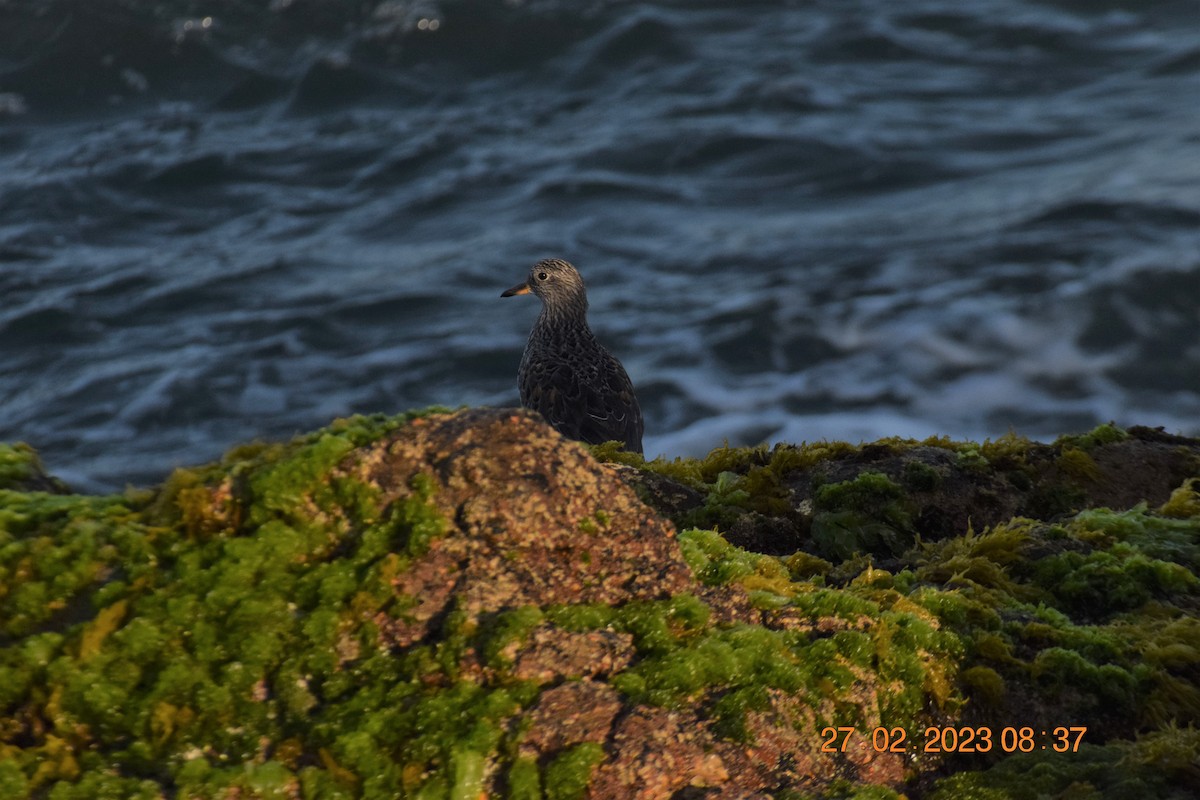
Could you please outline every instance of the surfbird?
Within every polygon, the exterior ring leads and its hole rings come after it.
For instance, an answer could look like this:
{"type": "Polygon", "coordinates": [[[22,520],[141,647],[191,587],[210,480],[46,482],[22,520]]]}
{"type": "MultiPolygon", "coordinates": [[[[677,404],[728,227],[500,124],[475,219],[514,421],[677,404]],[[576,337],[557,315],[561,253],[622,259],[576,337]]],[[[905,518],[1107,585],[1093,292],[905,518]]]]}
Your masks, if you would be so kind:
{"type": "Polygon", "coordinates": [[[562,259],[545,259],[534,264],[526,281],[503,292],[501,298],[532,293],[542,300],[542,309],[529,337],[518,371],[518,384],[522,405],[540,413],[555,429],[568,438],[594,444],[614,440],[623,443],[627,450],[642,454],[643,420],[631,381],[621,363],[599,344],[589,327],[586,316],[588,305],[584,283],[576,268],[562,259]]]}

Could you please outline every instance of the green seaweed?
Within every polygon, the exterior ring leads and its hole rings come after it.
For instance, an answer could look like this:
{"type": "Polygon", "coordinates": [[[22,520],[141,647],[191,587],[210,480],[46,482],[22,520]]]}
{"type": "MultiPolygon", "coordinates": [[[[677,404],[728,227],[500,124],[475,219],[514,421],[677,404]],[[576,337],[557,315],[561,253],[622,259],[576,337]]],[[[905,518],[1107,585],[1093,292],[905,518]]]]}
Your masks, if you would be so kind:
{"type": "Polygon", "coordinates": [[[481,653],[484,663],[496,670],[506,670],[512,667],[511,650],[525,642],[531,632],[543,622],[545,615],[541,609],[535,606],[526,606],[497,614],[484,625],[486,629],[480,636],[482,640],[481,653]]]}
{"type": "Polygon", "coordinates": [[[1085,452],[1103,445],[1118,443],[1129,438],[1129,434],[1111,422],[1100,425],[1085,434],[1060,436],[1054,444],[1062,449],[1077,448],[1085,452]]]}
{"type": "Polygon", "coordinates": [[[97,498],[0,490],[0,642],[50,625],[60,629],[94,611],[92,592],[103,589],[102,600],[112,602],[128,593],[143,591],[158,583],[160,550],[175,541],[172,531],[140,522],[140,510],[123,497],[97,498]]]}
{"type": "Polygon", "coordinates": [[[26,443],[0,443],[0,490],[28,491],[32,489],[47,491],[64,492],[67,488],[61,481],[47,475],[43,465],[36,451],[26,443]]]}
{"type": "Polygon", "coordinates": [[[578,800],[585,796],[592,771],[604,758],[603,748],[599,744],[592,742],[584,742],[565,750],[546,766],[544,773],[545,800],[578,800]]]}
{"type": "Polygon", "coordinates": [[[814,496],[814,514],[811,533],[814,547],[819,555],[832,560],[844,560],[856,553],[865,552],[896,556],[913,544],[916,536],[904,489],[882,473],[862,472],[855,479],[820,486],[814,496]]]}
{"type": "Polygon", "coordinates": [[[1057,460],[1058,465],[1062,472],[1079,482],[1090,483],[1097,483],[1102,477],[1098,466],[1091,456],[1082,448],[1071,446],[1063,446],[1057,460]]]}
{"type": "Polygon", "coordinates": [[[473,684],[423,695],[410,682],[429,667],[417,652],[399,660],[381,652],[369,615],[395,601],[390,579],[446,527],[428,499],[432,483],[414,478],[412,495],[382,515],[372,489],[347,477],[329,478],[351,448],[408,422],[405,417],[350,419],[286,445],[242,448],[222,465],[239,478],[230,485],[215,468],[179,472],[154,502],[140,509],[124,499],[6,493],[0,498],[0,568],[13,578],[0,600],[5,637],[25,636],[0,650],[0,704],[9,713],[18,708],[25,722],[2,734],[0,749],[32,734],[34,742],[21,748],[25,794],[51,784],[57,794],[100,792],[134,797],[172,763],[180,786],[200,797],[235,789],[251,797],[283,796],[299,785],[319,785],[323,780],[270,760],[248,771],[218,766],[255,757],[264,742],[292,742],[289,762],[327,761],[370,796],[398,792],[406,782],[394,755],[434,767],[432,779],[460,793],[480,784],[480,755],[494,748],[518,702],[508,689],[483,690],[473,684]],[[98,786],[87,762],[102,752],[126,774],[118,790],[98,786]],[[28,634],[49,624],[65,634],[28,634]],[[33,730],[70,731],[69,735],[33,734],[33,730]],[[367,677],[374,690],[353,691],[367,677]],[[198,747],[205,755],[180,759],[198,747]]]}
{"type": "Polygon", "coordinates": [[[673,707],[713,701],[709,712],[725,736],[745,736],[745,713],[763,708],[766,689],[806,698],[812,705],[853,692],[864,674],[874,674],[888,688],[880,691],[880,716],[889,724],[913,725],[928,704],[953,706],[951,678],[959,645],[955,636],[938,632],[933,616],[893,591],[882,591],[868,582],[840,589],[820,589],[807,582],[793,582],[780,559],[748,552],[729,544],[712,531],[690,530],[680,533],[681,549],[701,580],[712,586],[734,583],[778,599],[771,607],[781,612],[804,614],[813,619],[843,619],[847,629],[827,636],[742,625],[704,629],[686,628],[687,636],[672,635],[665,624],[646,625],[653,615],[625,627],[634,633],[641,657],[635,665],[614,677],[613,684],[637,702],[673,707]],[[866,631],[853,630],[869,619],[873,621],[866,631]],[[658,636],[646,636],[652,628],[658,636]]]}
{"type": "Polygon", "coordinates": [[[507,774],[508,791],[507,796],[508,800],[542,800],[543,795],[540,770],[534,758],[518,756],[513,762],[507,774]]]}
{"type": "Polygon", "coordinates": [[[1166,517],[1178,519],[1185,519],[1200,516],[1200,478],[1190,478],[1173,491],[1168,501],[1160,507],[1159,513],[1166,517]]]}
{"type": "Polygon", "coordinates": [[[783,514],[790,508],[792,493],[785,480],[792,473],[811,468],[818,463],[855,452],[855,446],[840,442],[820,442],[802,445],[779,444],[772,448],[765,446],[732,448],[727,445],[712,450],[703,459],[683,458],[645,460],[639,456],[622,451],[611,443],[589,447],[599,460],[624,464],[665,477],[701,492],[705,498],[702,508],[690,510],[675,522],[681,527],[721,528],[736,520],[743,511],[750,510],[766,514],[783,514]]]}
{"type": "MultiPolygon", "coordinates": [[[[716,449],[704,459],[654,460],[594,447],[596,455],[672,477],[699,491],[705,500],[690,518],[712,524],[679,533],[679,548],[698,580],[695,592],[655,601],[512,608],[477,617],[454,605],[422,642],[396,649],[386,633],[387,620],[404,619],[416,599],[396,593],[396,580],[447,531],[429,476],[414,475],[403,498],[385,505],[377,489],[344,464],[354,448],[387,438],[415,415],[352,417],[292,441],[239,446],[215,464],[175,472],[158,492],[96,498],[29,491],[34,486],[56,491],[27,447],[0,450],[0,593],[0,796],[17,798],[184,797],[475,798],[497,786],[510,798],[578,797],[607,752],[601,743],[576,744],[538,761],[520,753],[521,719],[545,687],[512,675],[512,657],[538,628],[618,632],[633,642],[632,662],[602,679],[629,703],[688,709],[728,741],[752,743],[757,716],[784,697],[814,714],[805,724],[900,725],[917,740],[921,725],[946,719],[979,725],[1082,725],[1088,740],[1076,753],[995,754],[991,761],[948,760],[953,773],[926,786],[931,797],[1185,797],[1180,787],[1196,781],[1200,688],[1193,666],[1200,660],[1200,494],[1188,480],[1160,508],[1084,509],[1051,523],[1022,518],[935,542],[919,542],[909,492],[936,491],[945,479],[940,469],[912,461],[894,478],[870,471],[840,482],[798,473],[856,453],[898,454],[915,445],[945,449],[973,475],[995,470],[1014,482],[1036,478],[1032,443],[1011,434],[981,445],[938,437],[919,442],[893,439],[858,448],[840,443],[716,449]],[[711,526],[732,526],[750,513],[786,517],[811,479],[813,550],[781,559],[736,548],[711,526]],[[728,601],[742,622],[721,622],[728,601]]],[[[1082,437],[1064,437],[1039,457],[1071,480],[1033,488],[1040,508],[1075,509],[1098,474],[1092,451],[1127,437],[1119,428],[1103,426],[1082,437]]],[[[830,786],[823,797],[896,797],[894,790],[845,782],[830,786]]],[[[583,524],[585,536],[603,536],[612,518],[599,508],[583,524]]]]}
{"type": "Polygon", "coordinates": [[[698,579],[707,585],[713,586],[736,582],[748,589],[770,589],[779,594],[790,593],[791,578],[785,566],[778,559],[750,552],[732,545],[715,531],[698,529],[690,529],[680,536],[680,548],[685,559],[698,579]]]}
{"type": "Polygon", "coordinates": [[[1102,746],[1083,742],[1075,749],[1055,753],[1052,747],[1028,753],[1014,753],[985,770],[968,770],[940,779],[926,797],[930,800],[958,800],[976,798],[980,800],[1038,800],[1049,797],[1095,800],[1155,798],[1159,800],[1184,800],[1193,796],[1200,754],[1200,733],[1194,728],[1169,727],[1132,740],[1115,740],[1102,746]]]}

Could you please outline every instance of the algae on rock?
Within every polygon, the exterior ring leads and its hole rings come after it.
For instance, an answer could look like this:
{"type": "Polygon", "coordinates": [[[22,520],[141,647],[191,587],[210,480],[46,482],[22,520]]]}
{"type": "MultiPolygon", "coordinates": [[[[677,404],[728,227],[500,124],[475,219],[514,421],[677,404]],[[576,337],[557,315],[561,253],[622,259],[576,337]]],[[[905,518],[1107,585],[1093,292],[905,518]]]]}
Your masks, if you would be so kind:
{"type": "Polygon", "coordinates": [[[0,453],[0,797],[395,798],[936,797],[1025,798],[1081,786],[1166,797],[1194,778],[1200,705],[1198,589],[1200,444],[1111,426],[1048,446],[1008,437],[981,445],[944,440],[718,449],[708,459],[648,462],[598,446],[592,452],[628,465],[605,465],[525,411],[471,410],[352,418],[288,443],[241,446],[213,465],[176,472],[156,491],[101,498],[65,494],[26,447],[0,453]],[[929,727],[1087,725],[1084,748],[1068,754],[922,753],[929,727]],[[1158,482],[1114,482],[1122,459],[1156,459],[1158,482]],[[903,730],[908,752],[875,752],[870,734],[903,730]],[[854,746],[823,753],[821,730],[852,727],[854,746]],[[630,485],[676,520],[681,532],[637,498],[630,485]]]}

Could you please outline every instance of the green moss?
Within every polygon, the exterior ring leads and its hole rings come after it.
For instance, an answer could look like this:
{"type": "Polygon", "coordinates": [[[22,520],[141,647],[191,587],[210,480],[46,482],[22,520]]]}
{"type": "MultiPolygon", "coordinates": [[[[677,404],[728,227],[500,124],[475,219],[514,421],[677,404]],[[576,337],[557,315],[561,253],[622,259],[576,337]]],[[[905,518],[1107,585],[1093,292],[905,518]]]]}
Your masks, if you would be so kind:
{"type": "Polygon", "coordinates": [[[959,679],[975,702],[973,713],[987,715],[986,708],[1000,709],[1001,688],[1005,703],[1024,702],[1048,725],[1065,719],[1099,728],[1120,717],[1133,729],[1200,722],[1200,688],[1179,670],[1191,659],[1200,659],[1200,626],[1192,611],[1200,597],[1195,571],[1200,534],[1200,518],[1168,518],[1139,507],[1122,512],[1093,508],[1057,525],[1017,519],[981,534],[922,545],[901,559],[936,591],[919,590],[910,596],[964,638],[967,656],[959,679]]]}
{"type": "Polygon", "coordinates": [[[964,590],[972,597],[981,599],[992,598],[997,591],[1003,595],[1032,599],[1034,595],[1012,580],[1005,567],[1018,557],[1019,548],[1028,538],[1028,524],[1016,522],[978,535],[972,533],[960,538],[925,544],[915,553],[915,569],[918,579],[946,588],[964,590]]]}
{"type": "Polygon", "coordinates": [[[449,796],[451,800],[475,800],[484,795],[487,761],[487,750],[483,751],[467,748],[455,748],[452,753],[451,759],[453,779],[449,796]]]}
{"type": "Polygon", "coordinates": [[[721,472],[729,472],[735,475],[746,470],[752,463],[765,460],[765,448],[731,448],[727,446],[715,449],[704,459],[686,458],[676,458],[669,460],[661,458],[648,462],[638,455],[624,452],[615,443],[607,443],[590,447],[592,453],[600,460],[625,464],[668,477],[697,489],[705,489],[715,483],[721,472]]]}
{"type": "Polygon", "coordinates": [[[21,800],[27,797],[30,789],[29,782],[19,764],[14,760],[4,757],[0,751],[0,796],[17,800],[21,800]]]}
{"type": "Polygon", "coordinates": [[[904,800],[904,796],[889,788],[881,786],[862,786],[852,789],[849,794],[845,795],[846,800],[904,800]]]}
{"type": "Polygon", "coordinates": [[[906,494],[902,488],[882,473],[864,472],[852,480],[820,486],[814,494],[814,514],[811,533],[817,554],[832,560],[845,560],[857,553],[871,553],[883,555],[897,555],[909,547],[916,539],[906,494]]]}
{"type": "MultiPolygon", "coordinates": [[[[239,447],[218,464],[177,472],[156,496],[89,498],[0,490],[0,719],[0,795],[18,797],[158,797],[167,790],[189,797],[479,797],[495,774],[510,797],[580,796],[604,750],[580,744],[542,765],[519,755],[520,717],[544,688],[510,675],[512,652],[540,626],[629,634],[635,651],[629,667],[606,679],[633,702],[693,709],[727,740],[750,741],[749,715],[789,696],[831,718],[818,723],[901,725],[917,739],[921,723],[968,713],[980,724],[1084,724],[1104,747],[1059,758],[1038,753],[950,777],[934,787],[936,797],[1162,796],[1194,774],[1200,691],[1193,667],[1200,658],[1200,523],[1195,482],[1188,482],[1160,509],[1088,510],[1053,525],[1020,519],[939,542],[917,543],[907,491],[932,491],[942,478],[935,467],[910,466],[894,481],[876,473],[814,489],[814,551],[780,559],[735,548],[712,529],[683,530],[679,548],[706,591],[652,602],[509,609],[479,620],[455,607],[424,642],[394,650],[383,626],[413,607],[394,587],[405,571],[446,530],[426,476],[416,476],[405,499],[385,506],[377,491],[342,464],[354,447],[389,435],[411,417],[351,418],[288,443],[239,447]],[[751,624],[721,624],[728,585],[746,591],[758,612],[736,606],[746,619],[787,620],[792,631],[751,624]],[[870,720],[858,719],[865,691],[875,693],[870,720]]],[[[632,454],[610,454],[634,467],[676,475],[707,498],[696,518],[730,522],[747,513],[790,514],[795,473],[856,451],[847,444],[821,445],[716,449],[704,459],[645,462],[632,454]]],[[[961,464],[1029,477],[1030,443],[1011,435],[979,445],[938,438],[919,443],[956,453],[961,464]]],[[[1058,465],[1079,480],[1094,477],[1091,449],[1118,439],[1115,428],[1060,442],[1058,465]]],[[[1041,500],[1047,506],[1081,498],[1076,487],[1049,487],[1041,500]]],[[[598,536],[611,520],[599,509],[580,524],[598,536]]],[[[865,796],[874,790],[845,783],[825,796],[865,796]]],[[[894,439],[871,447],[900,454],[914,442],[894,439]]]]}
{"type": "Polygon", "coordinates": [[[716,482],[722,473],[739,476],[747,472],[751,467],[764,465],[770,459],[766,445],[751,447],[732,448],[727,445],[713,449],[705,458],[697,463],[699,481],[710,485],[716,482]]]}
{"type": "Polygon", "coordinates": [[[1019,436],[1011,431],[994,440],[986,440],[979,448],[983,456],[998,469],[1008,470],[1024,466],[1027,462],[1029,452],[1036,444],[1025,437],[1019,436]]]}
{"type": "Polygon", "coordinates": [[[1152,598],[1191,592],[1200,586],[1200,580],[1184,566],[1147,557],[1134,546],[1118,544],[1109,549],[1090,553],[1069,552],[1053,555],[1040,560],[1033,566],[1033,582],[1053,593],[1057,605],[1088,616],[1108,616],[1118,612],[1136,610],[1152,598]]]}
{"type": "Polygon", "coordinates": [[[802,691],[809,684],[810,673],[792,649],[802,643],[795,638],[760,628],[739,626],[730,629],[707,632],[683,647],[659,647],[657,652],[641,659],[636,666],[615,677],[613,685],[638,702],[675,708],[699,699],[713,686],[741,688],[755,683],[792,692],[802,691]]]}
{"type": "Polygon", "coordinates": [[[1149,557],[1171,561],[1184,565],[1194,571],[1200,568],[1200,541],[1196,538],[1200,530],[1200,515],[1184,518],[1167,518],[1148,511],[1143,504],[1126,511],[1116,512],[1105,509],[1092,509],[1079,513],[1071,525],[1070,532],[1082,537],[1089,537],[1097,547],[1112,547],[1117,542],[1125,542],[1149,557]]]}
{"type": "Polygon", "coordinates": [[[803,551],[798,551],[784,560],[784,564],[793,580],[800,581],[826,575],[834,567],[830,562],[803,551]]]}
{"type": "Polygon", "coordinates": [[[969,472],[980,474],[986,473],[992,466],[981,447],[975,446],[969,446],[957,450],[956,463],[958,467],[969,472]]]}
{"type": "Polygon", "coordinates": [[[615,620],[618,614],[617,610],[610,606],[597,604],[582,604],[580,605],[559,605],[547,607],[545,611],[546,619],[559,627],[572,632],[582,632],[601,629],[610,626],[615,620]]]}
{"type": "Polygon", "coordinates": [[[859,785],[845,779],[835,779],[826,790],[816,794],[786,789],[772,794],[773,800],[906,800],[907,796],[886,787],[873,785],[859,785]]]}
{"type": "Polygon", "coordinates": [[[1093,798],[1097,800],[1112,798],[1155,798],[1159,800],[1183,800],[1193,796],[1197,750],[1196,730],[1176,728],[1148,735],[1137,741],[1115,741],[1101,747],[1083,740],[1077,751],[1057,753],[1052,750],[1012,754],[985,770],[963,772],[941,779],[927,796],[931,800],[960,800],[965,797],[986,800],[1039,800],[1043,798],[1093,798]],[[1144,760],[1150,754],[1156,760],[1144,760]]]}
{"type": "Polygon", "coordinates": [[[66,488],[62,482],[47,476],[41,461],[34,449],[25,443],[0,443],[0,490],[23,490],[35,485],[41,488],[64,492],[66,488]]]}
{"type": "Polygon", "coordinates": [[[1180,519],[1187,519],[1193,517],[1200,517],[1200,478],[1190,478],[1179,487],[1173,491],[1169,499],[1158,511],[1163,516],[1180,519]]]}
{"type": "Polygon", "coordinates": [[[81,776],[79,781],[74,783],[56,783],[46,796],[50,800],[160,800],[163,796],[161,787],[152,781],[126,778],[96,770],[81,776]]]}
{"type": "Polygon", "coordinates": [[[508,771],[507,778],[508,787],[507,800],[542,800],[543,795],[539,770],[535,759],[528,757],[517,757],[508,771]]]}
{"type": "Polygon", "coordinates": [[[1006,693],[1006,686],[1003,678],[993,669],[983,666],[973,666],[963,671],[960,676],[960,680],[967,689],[968,696],[973,700],[998,708],[1003,703],[1006,693]]]}
{"type": "Polygon", "coordinates": [[[1120,765],[1126,769],[1140,771],[1152,770],[1164,773],[1173,784],[1183,786],[1186,781],[1195,779],[1200,759],[1200,730],[1193,726],[1183,727],[1169,725],[1160,730],[1149,733],[1130,743],[1121,757],[1120,765]]]}
{"type": "Polygon", "coordinates": [[[1077,690],[1081,689],[1095,695],[1104,702],[1111,703],[1113,709],[1127,710],[1135,697],[1136,679],[1132,673],[1112,664],[1098,665],[1090,661],[1077,651],[1051,646],[1038,653],[1031,664],[1031,674],[1034,679],[1056,691],[1071,688],[1077,690]]]}
{"type": "Polygon", "coordinates": [[[47,624],[63,627],[92,611],[91,594],[119,575],[122,580],[103,595],[108,602],[134,591],[143,591],[159,583],[159,547],[170,546],[174,539],[173,532],[141,523],[137,510],[122,497],[102,498],[0,491],[0,643],[4,637],[21,636],[47,624]]]}
{"type": "Polygon", "coordinates": [[[603,748],[595,742],[585,742],[565,750],[546,766],[544,782],[546,800],[578,800],[584,796],[593,770],[604,758],[603,748]]]}
{"type": "Polygon", "coordinates": [[[956,638],[938,631],[932,614],[893,591],[879,589],[887,574],[840,589],[821,589],[808,582],[793,582],[779,559],[750,553],[733,546],[711,531],[691,530],[680,534],[681,547],[698,575],[709,585],[739,584],[752,589],[752,597],[770,597],[769,607],[790,615],[808,615],[813,621],[839,619],[848,627],[830,636],[811,637],[798,631],[776,631],[753,626],[734,626],[714,629],[697,627],[707,617],[693,613],[694,623],[672,630],[660,604],[648,604],[636,622],[625,617],[620,624],[634,633],[640,659],[611,682],[635,701],[671,707],[697,704],[707,708],[722,734],[735,739],[745,735],[745,713],[765,707],[769,689],[804,697],[815,706],[855,691],[864,672],[877,675],[885,687],[878,698],[883,718],[896,724],[911,724],[928,704],[954,706],[952,677],[959,646],[956,638]]]}
{"type": "Polygon", "coordinates": [[[1112,444],[1123,441],[1129,437],[1128,433],[1110,422],[1098,426],[1086,434],[1062,436],[1053,443],[1065,450],[1072,447],[1085,451],[1091,450],[1103,445],[1112,444]]]}
{"type": "Polygon", "coordinates": [[[652,656],[675,652],[685,643],[703,632],[708,622],[710,610],[701,600],[689,595],[681,595],[666,601],[633,601],[616,610],[607,627],[631,634],[635,645],[640,654],[652,656]]]}
{"type": "Polygon", "coordinates": [[[934,491],[942,484],[942,475],[937,469],[929,465],[916,461],[911,461],[905,464],[902,475],[902,480],[905,487],[911,491],[934,491]]]}
{"type": "Polygon", "coordinates": [[[487,621],[481,652],[485,663],[494,669],[505,670],[512,666],[511,653],[517,646],[525,642],[530,633],[543,622],[545,616],[539,607],[526,606],[515,610],[498,613],[493,619],[487,621]]]}
{"type": "Polygon", "coordinates": [[[320,787],[334,796],[351,784],[366,798],[429,791],[478,796],[487,755],[496,749],[508,717],[534,696],[520,684],[494,690],[467,683],[421,690],[432,673],[452,680],[465,647],[486,645],[465,629],[428,650],[416,649],[400,658],[381,650],[372,614],[398,602],[391,581],[446,526],[430,501],[432,482],[417,476],[411,496],[381,512],[374,490],[348,476],[330,477],[352,447],[404,424],[407,418],[353,418],[285,445],[246,447],[229,455],[222,467],[179,472],[152,503],[135,507],[125,498],[82,498],[8,492],[0,495],[0,604],[7,637],[26,637],[0,648],[0,714],[21,709],[22,726],[0,731],[0,752],[18,740],[32,764],[56,765],[35,779],[63,796],[136,796],[168,772],[194,796],[217,796],[228,789],[249,797],[291,796],[301,786],[320,787]],[[121,765],[123,779],[103,785],[73,753],[121,765]],[[249,769],[211,766],[248,763],[285,742],[279,756],[249,769]],[[30,735],[29,730],[72,731],[69,749],[51,735],[30,735]],[[179,758],[202,747],[206,758],[179,758]],[[49,625],[62,632],[28,633],[49,625]]]}
{"type": "Polygon", "coordinates": [[[703,506],[690,512],[684,517],[683,524],[689,527],[726,528],[734,524],[751,506],[751,496],[744,478],[736,473],[727,471],[718,474],[713,482],[707,486],[707,494],[703,506]]]}
{"type": "Polygon", "coordinates": [[[1101,474],[1099,468],[1089,454],[1081,448],[1064,446],[1057,460],[1057,464],[1064,474],[1078,481],[1084,482],[1095,483],[1101,479],[1101,474]]]}
{"type": "Polygon", "coordinates": [[[769,591],[779,595],[789,595],[792,591],[792,583],[787,569],[779,559],[750,552],[732,545],[715,531],[695,529],[688,529],[679,534],[681,552],[698,579],[707,585],[739,584],[748,590],[769,591]]]}
{"type": "MultiPolygon", "coordinates": [[[[395,547],[413,557],[419,557],[428,551],[431,542],[445,533],[448,525],[432,502],[434,487],[433,480],[427,475],[419,473],[411,479],[410,484],[414,494],[405,500],[393,504],[393,517],[388,526],[402,534],[398,537],[384,536],[388,540],[396,538],[395,547]]],[[[391,549],[392,541],[380,541],[380,555],[391,549]]]]}
{"type": "Polygon", "coordinates": [[[733,448],[727,446],[715,448],[703,459],[688,458],[658,459],[648,462],[638,457],[617,451],[608,445],[594,446],[591,451],[599,458],[626,464],[660,475],[699,491],[706,498],[701,508],[688,511],[674,520],[679,528],[726,528],[748,511],[770,514],[784,514],[791,508],[792,493],[785,479],[794,472],[811,468],[820,462],[853,453],[858,448],[842,442],[823,442],[801,445],[780,444],[771,449],[765,446],[733,448]]]}
{"type": "Polygon", "coordinates": [[[642,455],[626,450],[623,443],[615,441],[611,441],[600,444],[594,445],[584,445],[599,462],[616,463],[639,468],[644,467],[647,463],[642,455]]]}

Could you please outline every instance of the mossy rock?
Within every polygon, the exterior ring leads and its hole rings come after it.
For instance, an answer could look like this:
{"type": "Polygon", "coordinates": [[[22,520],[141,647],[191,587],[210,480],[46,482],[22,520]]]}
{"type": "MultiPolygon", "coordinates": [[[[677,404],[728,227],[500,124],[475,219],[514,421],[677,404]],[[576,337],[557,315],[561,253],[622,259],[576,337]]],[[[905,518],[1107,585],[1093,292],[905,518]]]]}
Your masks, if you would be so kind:
{"type": "MultiPolygon", "coordinates": [[[[1149,503],[1078,511],[1049,520],[1013,517],[937,537],[924,536],[923,500],[959,483],[977,488],[1030,464],[1030,451],[1016,438],[982,446],[938,441],[721,450],[706,462],[649,462],[623,453],[624,467],[605,465],[525,411],[470,410],[351,418],[290,442],[241,446],[216,464],[177,472],[154,492],[92,498],[23,488],[0,491],[0,796],[7,798],[178,797],[514,798],[747,796],[897,798],[904,796],[1020,798],[1082,790],[1168,797],[1194,775],[1198,689],[1200,521],[1195,483],[1183,479],[1149,503]],[[870,734],[879,728],[921,743],[929,727],[1064,726],[1087,727],[1080,749],[1068,754],[875,752],[870,734]],[[752,526],[804,526],[800,543],[826,542],[779,557],[740,547],[706,522],[748,519],[752,526]],[[646,469],[681,487],[671,513],[694,524],[678,530],[633,493],[646,469]],[[854,746],[822,753],[824,728],[851,728],[854,746]]],[[[1106,448],[1167,444],[1186,462],[1189,446],[1107,431],[1057,446],[1085,454],[1104,477],[1115,456],[1106,448]]],[[[1072,454],[1071,470],[1094,482],[1087,462],[1072,454]]]]}
{"type": "Polygon", "coordinates": [[[48,474],[35,450],[25,443],[6,444],[0,442],[0,490],[64,494],[69,492],[67,485],[60,480],[48,474]]]}
{"type": "Polygon", "coordinates": [[[883,565],[917,539],[928,541],[964,535],[1020,517],[1051,521],[1095,507],[1130,508],[1142,501],[1157,507],[1188,479],[1200,477],[1200,441],[1139,426],[1126,430],[1103,424],[1091,432],[1042,444],[1011,434],[979,444],[934,437],[922,441],[891,439],[855,446],[836,441],[751,448],[716,448],[706,458],[645,461],[607,446],[593,448],[599,458],[617,460],[634,468],[623,473],[651,505],[683,527],[714,527],[735,543],[755,551],[783,555],[803,551],[838,562],[864,553],[883,565]]]}
{"type": "Polygon", "coordinates": [[[850,777],[898,788],[913,769],[896,753],[821,754],[818,725],[897,726],[913,730],[958,708],[953,672],[962,647],[929,612],[869,583],[835,590],[793,579],[781,561],[734,548],[710,530],[677,534],[606,467],[526,411],[469,411],[343,420],[290,443],[241,446],[217,464],[177,472],[150,496],[102,498],[7,492],[0,540],[5,636],[0,653],[0,781],[7,797],[161,796],[212,797],[628,797],[647,784],[671,795],[692,786],[740,792],[787,786],[816,789],[850,777]],[[674,759],[677,769],[663,775],[655,759],[674,759]]]}

